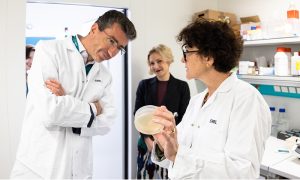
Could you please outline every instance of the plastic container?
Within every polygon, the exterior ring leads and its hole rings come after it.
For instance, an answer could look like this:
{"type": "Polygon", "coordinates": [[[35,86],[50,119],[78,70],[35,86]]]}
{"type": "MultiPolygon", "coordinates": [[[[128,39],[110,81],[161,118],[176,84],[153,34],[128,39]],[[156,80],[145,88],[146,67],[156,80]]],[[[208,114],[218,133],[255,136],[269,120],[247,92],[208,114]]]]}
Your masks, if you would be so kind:
{"type": "Polygon", "coordinates": [[[255,66],[255,62],[249,61],[248,68],[248,73],[247,74],[255,75],[255,69],[256,71],[255,66]]]}
{"type": "Polygon", "coordinates": [[[157,106],[150,105],[146,105],[138,109],[135,114],[135,118],[134,123],[137,130],[142,133],[145,134],[151,135],[156,134],[163,130],[163,126],[152,121],[153,119],[153,114],[157,106]]]}
{"type": "Polygon", "coordinates": [[[250,61],[239,61],[239,66],[238,73],[241,74],[248,74],[249,62],[250,61]]]}
{"type": "Polygon", "coordinates": [[[296,35],[294,36],[300,35],[300,34],[299,30],[300,32],[299,16],[299,11],[294,2],[290,2],[289,7],[287,11],[287,21],[291,28],[291,31],[292,35],[296,35]]]}
{"type": "Polygon", "coordinates": [[[289,48],[282,47],[278,47],[274,56],[274,61],[275,75],[280,76],[289,76],[290,74],[290,67],[291,49],[289,48]]]}
{"type": "Polygon", "coordinates": [[[278,119],[278,131],[285,131],[289,130],[289,122],[287,118],[286,117],[285,108],[279,108],[278,119]]]}
{"type": "Polygon", "coordinates": [[[271,135],[275,137],[277,137],[278,129],[278,125],[276,113],[276,108],[274,107],[270,107],[270,109],[272,121],[271,135]]]}
{"type": "Polygon", "coordinates": [[[294,52],[294,54],[291,58],[291,75],[300,75],[300,57],[298,52],[294,52]]]}

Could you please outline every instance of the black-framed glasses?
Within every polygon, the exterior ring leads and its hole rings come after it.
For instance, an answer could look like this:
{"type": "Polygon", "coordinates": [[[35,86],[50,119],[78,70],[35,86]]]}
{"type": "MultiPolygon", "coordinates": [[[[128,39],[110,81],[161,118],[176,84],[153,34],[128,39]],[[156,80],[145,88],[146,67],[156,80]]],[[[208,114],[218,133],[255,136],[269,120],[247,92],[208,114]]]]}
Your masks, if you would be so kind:
{"type": "Polygon", "coordinates": [[[103,30],[102,32],[104,32],[104,33],[107,37],[107,43],[108,43],[112,46],[116,48],[120,51],[121,51],[122,56],[123,55],[126,53],[126,49],[125,51],[124,47],[118,45],[118,43],[115,39],[115,38],[109,35],[103,30]]]}
{"type": "Polygon", "coordinates": [[[182,47],[182,51],[184,59],[183,60],[185,64],[187,62],[186,55],[188,53],[192,53],[199,52],[199,50],[187,50],[188,45],[187,44],[183,44],[182,47]]]}

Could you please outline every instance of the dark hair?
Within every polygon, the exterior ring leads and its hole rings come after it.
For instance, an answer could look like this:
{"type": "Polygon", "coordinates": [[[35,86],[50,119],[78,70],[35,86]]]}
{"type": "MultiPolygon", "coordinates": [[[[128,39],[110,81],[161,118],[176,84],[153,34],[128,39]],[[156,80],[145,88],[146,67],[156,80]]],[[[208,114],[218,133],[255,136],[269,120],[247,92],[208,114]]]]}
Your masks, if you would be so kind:
{"type": "Polygon", "coordinates": [[[192,22],[188,25],[178,34],[177,39],[178,41],[188,45],[190,47],[196,47],[200,50],[198,54],[207,57],[211,57],[215,60],[213,65],[216,70],[220,72],[228,72],[236,66],[237,66],[239,59],[243,49],[243,42],[240,36],[236,35],[226,22],[208,20],[204,19],[199,19],[192,22]]]}
{"type": "Polygon", "coordinates": [[[30,56],[30,53],[33,51],[35,51],[35,48],[31,45],[26,45],[26,58],[27,60],[30,56]]]}
{"type": "Polygon", "coordinates": [[[97,19],[96,23],[98,24],[100,32],[107,28],[112,26],[114,23],[118,23],[121,27],[122,31],[126,34],[126,37],[130,40],[132,40],[136,38],[136,32],[135,28],[133,24],[123,13],[116,10],[111,10],[104,13],[104,14],[97,19]]]}

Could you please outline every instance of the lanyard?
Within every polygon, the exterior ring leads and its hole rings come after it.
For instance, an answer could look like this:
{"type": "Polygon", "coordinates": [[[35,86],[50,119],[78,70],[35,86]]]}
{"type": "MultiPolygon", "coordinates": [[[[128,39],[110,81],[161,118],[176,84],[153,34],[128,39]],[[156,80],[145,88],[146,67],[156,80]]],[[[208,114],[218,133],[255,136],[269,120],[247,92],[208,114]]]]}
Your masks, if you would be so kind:
{"type": "MultiPolygon", "coordinates": [[[[72,36],[72,40],[75,46],[78,51],[78,53],[79,51],[80,53],[79,48],[78,42],[76,36],[72,36]]],[[[94,64],[87,64],[89,65],[85,65],[86,72],[86,76],[88,74],[94,64]]]]}
{"type": "Polygon", "coordinates": [[[77,50],[78,50],[80,53],[79,48],[78,42],[76,36],[72,36],[72,40],[77,50]]]}

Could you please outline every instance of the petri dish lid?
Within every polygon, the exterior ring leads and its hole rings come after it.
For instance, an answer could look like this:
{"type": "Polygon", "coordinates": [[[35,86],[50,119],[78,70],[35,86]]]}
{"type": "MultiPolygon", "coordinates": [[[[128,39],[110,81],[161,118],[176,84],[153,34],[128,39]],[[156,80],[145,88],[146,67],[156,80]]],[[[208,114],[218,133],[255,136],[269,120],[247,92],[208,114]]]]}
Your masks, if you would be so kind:
{"type": "Polygon", "coordinates": [[[159,133],[163,129],[163,125],[162,125],[152,122],[153,117],[153,113],[157,107],[158,106],[151,105],[147,105],[140,108],[136,111],[135,116],[134,122],[136,129],[140,132],[144,134],[151,135],[159,133]]]}

